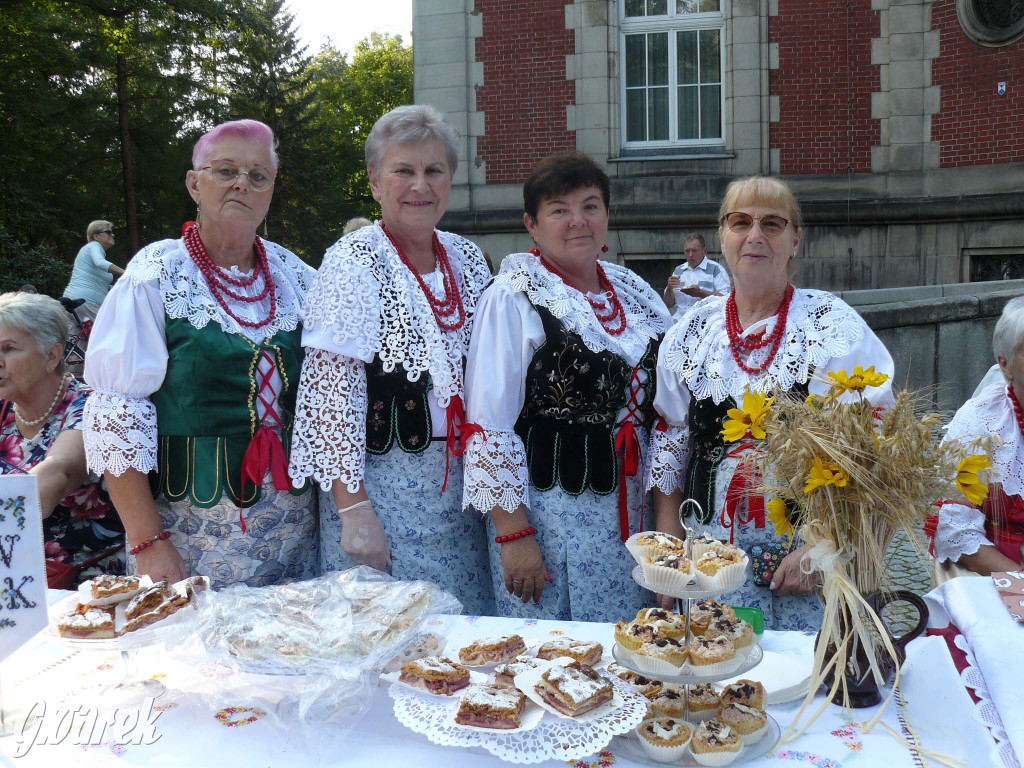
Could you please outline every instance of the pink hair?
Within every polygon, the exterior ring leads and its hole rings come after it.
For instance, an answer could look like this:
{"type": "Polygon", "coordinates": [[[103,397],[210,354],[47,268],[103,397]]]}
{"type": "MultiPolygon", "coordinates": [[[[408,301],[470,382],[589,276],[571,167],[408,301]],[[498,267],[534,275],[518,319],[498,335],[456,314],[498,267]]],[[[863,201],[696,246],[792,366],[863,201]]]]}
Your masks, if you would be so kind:
{"type": "Polygon", "coordinates": [[[202,136],[194,146],[192,157],[193,168],[198,169],[208,160],[211,154],[213,144],[223,138],[232,136],[256,141],[266,146],[270,153],[272,170],[277,170],[278,164],[274,135],[270,127],[260,121],[249,119],[244,119],[220,124],[202,136]]]}

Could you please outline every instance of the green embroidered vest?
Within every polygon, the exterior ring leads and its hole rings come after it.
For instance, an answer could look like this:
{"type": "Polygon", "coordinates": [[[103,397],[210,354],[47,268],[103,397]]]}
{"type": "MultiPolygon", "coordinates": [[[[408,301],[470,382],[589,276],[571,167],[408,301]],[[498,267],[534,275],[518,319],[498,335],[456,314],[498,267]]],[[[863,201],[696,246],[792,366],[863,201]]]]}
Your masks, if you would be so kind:
{"type": "Polygon", "coordinates": [[[288,454],[298,381],[302,363],[301,328],[279,332],[259,345],[238,334],[224,332],[219,324],[212,321],[198,330],[185,319],[167,317],[166,340],[169,356],[166,376],[159,390],[150,396],[157,409],[158,433],[158,465],[150,480],[154,492],[174,501],[188,498],[196,507],[213,507],[225,493],[239,507],[248,507],[260,500],[261,486],[248,484],[244,501],[239,498],[242,458],[260,423],[256,404],[259,378],[257,370],[261,349],[272,353],[284,387],[275,405],[284,424],[280,437],[288,454]]]}

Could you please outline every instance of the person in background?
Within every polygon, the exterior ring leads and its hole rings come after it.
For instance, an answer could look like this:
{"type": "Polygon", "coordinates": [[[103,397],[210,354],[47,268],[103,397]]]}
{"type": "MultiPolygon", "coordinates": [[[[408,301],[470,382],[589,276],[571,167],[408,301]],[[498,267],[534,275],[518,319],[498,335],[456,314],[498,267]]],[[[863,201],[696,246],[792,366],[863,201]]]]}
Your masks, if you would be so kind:
{"type": "Polygon", "coordinates": [[[650,596],[630,577],[634,562],[623,541],[647,527],[642,484],[648,432],[653,420],[654,373],[658,346],[672,319],[654,289],[626,267],[600,260],[608,230],[610,183],[602,168],[588,156],[571,154],[541,160],[524,185],[524,224],[537,245],[528,252],[508,255],[480,301],[467,366],[467,417],[473,428],[467,447],[464,505],[486,515],[491,546],[490,563],[499,614],[561,620],[612,622],[634,615],[650,596]]]}
{"type": "Polygon", "coordinates": [[[692,306],[698,301],[709,296],[723,296],[730,291],[730,279],[724,267],[708,258],[705,238],[698,233],[691,233],[686,236],[684,243],[684,253],[686,261],[675,268],[669,279],[663,295],[667,307],[674,308],[675,316],[677,320],[692,306]]]}
{"type": "Polygon", "coordinates": [[[108,573],[124,573],[124,557],[122,549],[124,533],[122,524],[99,478],[88,473],[81,429],[82,413],[91,390],[65,370],[63,350],[70,320],[62,304],[47,296],[21,292],[0,294],[0,475],[29,474],[37,476],[48,574],[51,586],[74,587],[74,582],[56,584],[52,573],[54,564],[73,565],[107,551],[108,555],[96,567],[108,573]]]}
{"type": "Polygon", "coordinates": [[[367,226],[371,226],[373,222],[366,218],[362,217],[355,217],[348,220],[343,227],[343,235],[347,235],[356,230],[367,226]]]}
{"type": "Polygon", "coordinates": [[[435,229],[448,204],[460,143],[459,134],[442,113],[426,104],[397,107],[377,120],[365,143],[366,164],[373,198],[381,203],[382,220],[349,233],[328,249],[305,305],[303,343],[307,353],[299,388],[290,471],[298,484],[310,476],[320,485],[322,569],[344,569],[361,562],[400,578],[432,581],[459,599],[468,614],[483,615],[494,613],[482,519],[461,509],[462,469],[463,375],[476,303],[490,275],[478,248],[463,237],[435,229]]]}
{"type": "Polygon", "coordinates": [[[85,302],[77,309],[78,315],[83,321],[94,320],[115,276],[124,274],[124,270],[106,259],[105,254],[115,243],[115,236],[112,223],[105,220],[98,220],[90,223],[87,228],[86,245],[79,250],[75,260],[70,280],[63,293],[64,297],[74,300],[81,299],[85,302]]]}
{"type": "Polygon", "coordinates": [[[982,575],[988,575],[995,571],[1015,571],[1021,569],[1024,540],[1024,389],[1024,297],[1017,297],[1007,303],[995,327],[992,344],[1001,379],[981,389],[956,412],[947,430],[945,440],[969,444],[974,438],[993,435],[999,437],[999,444],[990,455],[993,465],[990,470],[988,495],[980,505],[949,500],[943,501],[938,514],[933,543],[934,555],[940,563],[951,562],[982,575]]]}
{"type": "Polygon", "coordinates": [[[895,368],[889,352],[857,313],[839,298],[824,291],[794,288],[789,280],[803,235],[799,205],[789,187],[777,178],[756,176],[735,180],[728,186],[720,210],[718,236],[735,284],[731,295],[711,297],[692,306],[666,336],[659,353],[654,407],[664,422],[655,430],[648,487],[653,488],[657,529],[682,536],[678,512],[683,499],[697,501],[701,510],[687,504],[687,524],[749,551],[755,545],[777,555],[781,561],[767,585],[750,580],[728,598],[732,603],[761,609],[768,628],[776,630],[818,630],[823,608],[815,592],[816,575],[801,572],[802,549],[790,550],[786,538],[774,534],[766,517],[764,501],[742,459],[754,445],[750,430],[736,442],[726,442],[722,431],[729,410],[739,408],[747,391],[771,396],[776,389],[823,396],[829,387],[826,373],[859,365],[889,376],[884,385],[866,387],[863,396],[876,406],[887,407],[894,401],[890,382],[895,368]]]}
{"type": "Polygon", "coordinates": [[[182,238],[156,241],[138,252],[100,311],[86,361],[86,376],[96,390],[86,406],[84,434],[89,466],[105,474],[109,491],[125,525],[130,550],[129,568],[158,580],[176,581],[195,573],[208,576],[216,590],[235,583],[260,586],[313,576],[319,563],[313,490],[293,490],[287,472],[287,447],[302,356],[299,311],[315,272],[284,247],[256,236],[271,203],[278,165],[273,132],[255,119],[219,124],[196,142],[184,185],[197,206],[196,225],[185,230],[182,238]]]}

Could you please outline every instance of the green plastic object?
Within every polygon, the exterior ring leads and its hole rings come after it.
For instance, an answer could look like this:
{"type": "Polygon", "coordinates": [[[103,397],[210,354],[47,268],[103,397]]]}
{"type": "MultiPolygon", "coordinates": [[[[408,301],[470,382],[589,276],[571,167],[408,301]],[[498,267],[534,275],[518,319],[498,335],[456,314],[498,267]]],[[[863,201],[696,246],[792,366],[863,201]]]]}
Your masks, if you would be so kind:
{"type": "Polygon", "coordinates": [[[738,618],[744,619],[751,625],[755,634],[761,636],[764,631],[764,617],[762,612],[757,608],[741,606],[732,606],[738,618]]]}

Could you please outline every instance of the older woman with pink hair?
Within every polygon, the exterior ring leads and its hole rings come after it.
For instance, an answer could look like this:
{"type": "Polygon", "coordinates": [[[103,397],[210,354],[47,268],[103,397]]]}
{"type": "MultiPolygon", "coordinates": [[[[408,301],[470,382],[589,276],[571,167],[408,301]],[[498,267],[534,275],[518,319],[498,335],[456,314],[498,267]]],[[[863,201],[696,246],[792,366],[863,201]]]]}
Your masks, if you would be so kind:
{"type": "Polygon", "coordinates": [[[303,357],[299,311],[315,272],[285,248],[256,236],[270,206],[278,165],[272,130],[256,120],[239,120],[219,125],[197,141],[184,184],[197,206],[196,225],[186,229],[181,239],[156,241],[138,252],[98,313],[86,364],[86,376],[96,389],[85,410],[84,439],[90,468],[105,475],[112,499],[124,523],[130,555],[129,567],[154,579],[178,580],[194,573],[209,576],[215,588],[242,582],[254,587],[314,575],[319,560],[312,491],[292,488],[287,474],[287,451],[297,384],[303,357]]]}

